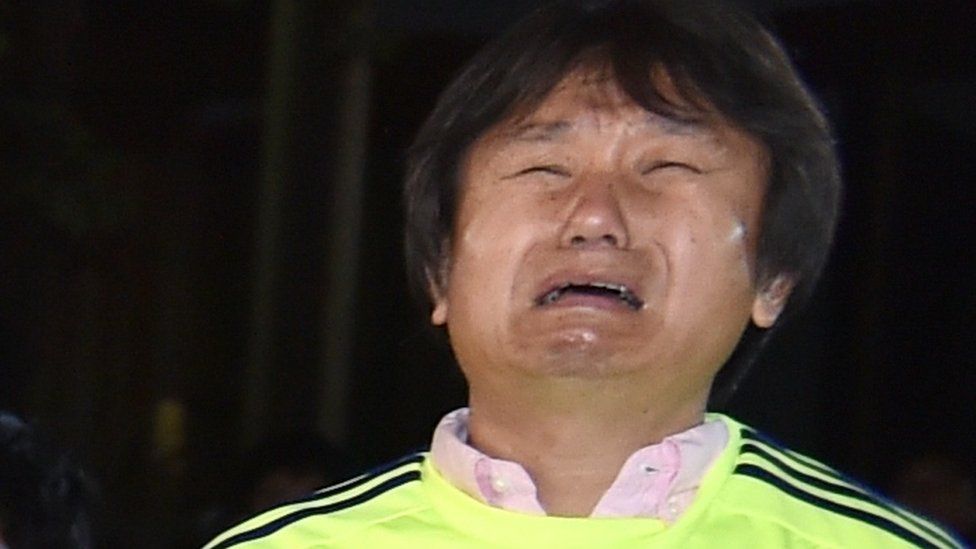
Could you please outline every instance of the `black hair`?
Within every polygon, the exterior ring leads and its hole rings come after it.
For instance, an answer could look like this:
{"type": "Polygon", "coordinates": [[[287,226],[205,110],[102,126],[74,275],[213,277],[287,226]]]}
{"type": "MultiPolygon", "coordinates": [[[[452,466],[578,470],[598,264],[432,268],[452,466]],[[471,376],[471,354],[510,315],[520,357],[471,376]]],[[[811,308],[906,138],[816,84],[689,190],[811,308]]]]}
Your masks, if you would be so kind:
{"type": "MultiPolygon", "coordinates": [[[[647,110],[673,119],[715,113],[764,144],[770,163],[762,214],[756,261],[757,288],[785,274],[796,284],[782,317],[789,316],[807,299],[825,264],[833,237],[839,208],[841,185],[838,163],[829,124],[776,39],[750,15],[727,2],[704,0],[637,0],[557,1],[537,9],[480,51],[443,92],[408,152],[404,202],[406,210],[405,242],[408,273],[414,293],[427,299],[432,285],[442,285],[460,190],[459,169],[470,146],[491,127],[513,116],[532,111],[562,78],[578,68],[609,69],[609,74],[630,98],[647,110]],[[664,70],[680,96],[680,101],[670,100],[652,75],[664,70]]],[[[714,394],[723,397],[730,393],[770,334],[769,330],[749,327],[725,368],[714,394]]]]}

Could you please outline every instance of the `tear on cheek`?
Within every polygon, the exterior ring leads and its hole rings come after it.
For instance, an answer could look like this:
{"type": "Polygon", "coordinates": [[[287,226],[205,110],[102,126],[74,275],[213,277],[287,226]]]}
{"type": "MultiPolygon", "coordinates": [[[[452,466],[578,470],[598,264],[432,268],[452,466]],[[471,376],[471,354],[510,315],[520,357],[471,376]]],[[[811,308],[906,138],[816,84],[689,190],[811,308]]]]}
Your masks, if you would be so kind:
{"type": "Polygon", "coordinates": [[[748,247],[749,230],[744,222],[740,219],[736,219],[735,223],[728,233],[727,242],[735,251],[739,259],[739,263],[744,272],[748,273],[751,272],[751,266],[749,258],[748,247]]]}
{"type": "Polygon", "coordinates": [[[728,242],[735,244],[739,244],[745,241],[748,231],[745,225],[741,220],[737,220],[728,235],[728,242]]]}

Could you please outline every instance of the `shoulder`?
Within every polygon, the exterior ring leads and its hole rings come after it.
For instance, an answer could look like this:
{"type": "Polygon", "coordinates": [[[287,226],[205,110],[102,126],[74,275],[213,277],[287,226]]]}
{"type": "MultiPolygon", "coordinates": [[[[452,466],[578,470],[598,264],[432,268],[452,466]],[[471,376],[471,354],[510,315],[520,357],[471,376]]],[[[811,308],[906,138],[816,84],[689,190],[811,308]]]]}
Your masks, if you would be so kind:
{"type": "Polygon", "coordinates": [[[722,491],[723,497],[739,514],[748,515],[750,522],[758,522],[805,539],[813,545],[840,547],[866,546],[956,548],[964,545],[947,530],[891,501],[872,489],[813,459],[785,447],[753,428],[725,418],[730,429],[730,444],[736,453],[733,467],[722,491]]]}
{"type": "Polygon", "coordinates": [[[315,492],[304,498],[283,504],[262,513],[225,532],[206,545],[204,549],[298,547],[312,547],[348,535],[371,525],[380,524],[397,517],[425,507],[419,486],[421,475],[421,467],[426,457],[426,453],[413,453],[347,481],[315,492]]]}

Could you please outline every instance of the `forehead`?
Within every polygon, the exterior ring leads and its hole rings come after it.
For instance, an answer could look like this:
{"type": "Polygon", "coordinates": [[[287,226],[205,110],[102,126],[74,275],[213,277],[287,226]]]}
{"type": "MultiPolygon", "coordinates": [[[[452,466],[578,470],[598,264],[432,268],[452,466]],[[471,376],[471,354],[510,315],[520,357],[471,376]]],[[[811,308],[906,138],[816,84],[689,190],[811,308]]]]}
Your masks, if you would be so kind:
{"type": "Polygon", "coordinates": [[[540,101],[516,108],[514,113],[490,128],[482,137],[519,141],[540,141],[557,139],[574,130],[591,129],[603,129],[611,126],[632,131],[655,131],[670,135],[714,137],[715,129],[729,125],[715,110],[705,105],[690,102],[681,95],[666,72],[659,71],[649,77],[648,82],[674,112],[664,114],[663,109],[651,110],[639,104],[626,92],[607,70],[578,69],[566,75],[540,101]]]}
{"type": "Polygon", "coordinates": [[[768,170],[768,148],[758,139],[731,123],[703,100],[690,101],[682,96],[666,73],[660,71],[649,77],[648,82],[673,110],[673,114],[661,108],[646,108],[633,99],[607,71],[576,70],[563,78],[536,103],[524,106],[483,133],[466,152],[464,162],[469,168],[472,157],[514,158],[548,151],[573,154],[570,148],[584,145],[604,136],[612,142],[649,150],[665,147],[707,157],[722,164],[741,162],[757,162],[768,170]]]}

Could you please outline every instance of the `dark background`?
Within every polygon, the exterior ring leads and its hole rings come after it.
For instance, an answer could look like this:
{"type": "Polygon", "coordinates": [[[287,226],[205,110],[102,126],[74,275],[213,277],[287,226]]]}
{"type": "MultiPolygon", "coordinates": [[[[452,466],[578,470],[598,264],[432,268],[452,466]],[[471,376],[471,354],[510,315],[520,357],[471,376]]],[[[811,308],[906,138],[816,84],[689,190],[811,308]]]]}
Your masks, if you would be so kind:
{"type": "MultiPolygon", "coordinates": [[[[242,496],[237,479],[243,449],[273,432],[322,432],[359,464],[376,463],[424,444],[439,416],[464,402],[463,382],[407,294],[402,266],[399,186],[404,148],[447,80],[480,44],[533,5],[531,1],[380,0],[368,2],[218,0],[125,2],[104,0],[0,1],[0,407],[26,415],[79,456],[102,486],[101,537],[141,547],[173,547],[191,543],[216,512],[242,496]]],[[[886,489],[909,458],[938,451],[971,465],[975,460],[976,349],[971,331],[976,292],[974,251],[976,191],[976,9],[971,2],[756,1],[750,3],[775,29],[834,120],[848,187],[837,247],[811,309],[784,330],[728,409],[783,441],[886,489]]]]}

